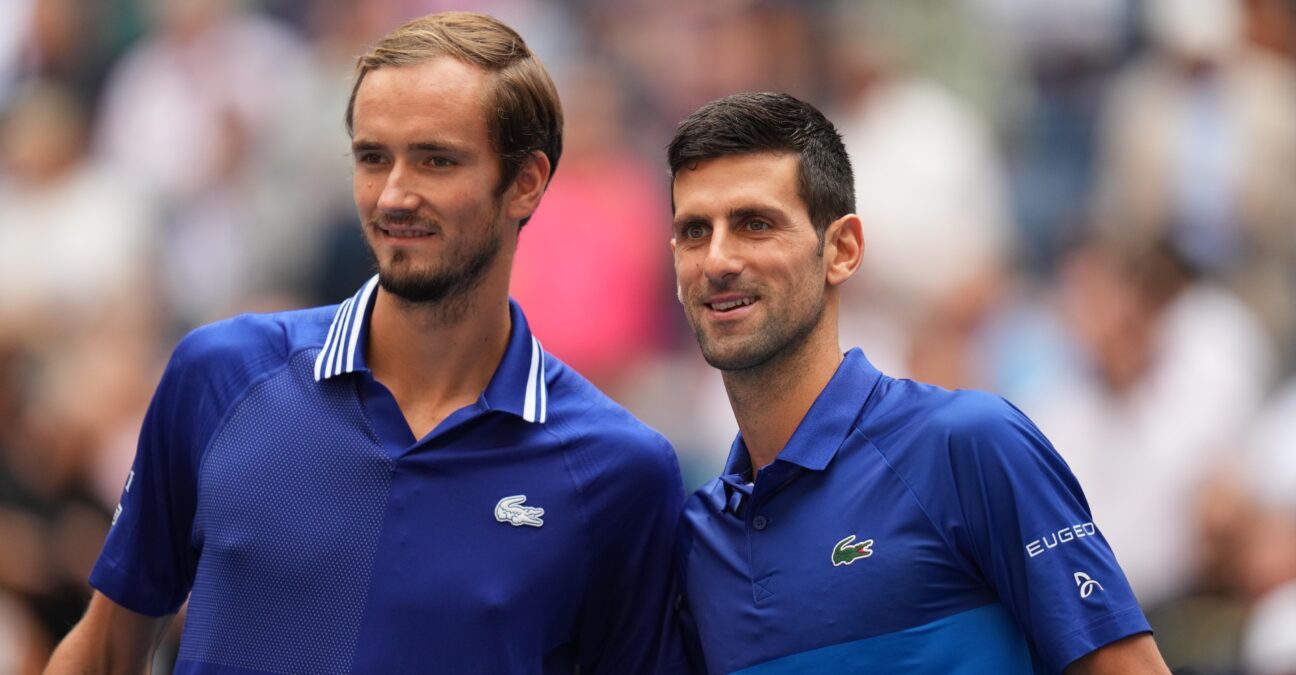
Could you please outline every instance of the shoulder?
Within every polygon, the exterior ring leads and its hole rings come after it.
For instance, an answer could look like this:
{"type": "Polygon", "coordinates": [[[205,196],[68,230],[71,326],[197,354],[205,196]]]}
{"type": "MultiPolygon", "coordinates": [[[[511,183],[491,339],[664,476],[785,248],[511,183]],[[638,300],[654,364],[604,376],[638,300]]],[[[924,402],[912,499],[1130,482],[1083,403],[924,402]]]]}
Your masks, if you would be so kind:
{"type": "Polygon", "coordinates": [[[669,441],[660,433],[637,418],[560,360],[546,352],[545,357],[546,384],[548,399],[547,426],[566,445],[583,457],[590,468],[647,471],[653,474],[673,475],[675,481],[679,481],[679,469],[675,453],[669,441]]]}
{"type": "Polygon", "coordinates": [[[219,390],[231,393],[244,389],[248,384],[286,365],[293,354],[305,349],[319,347],[335,308],[324,307],[305,310],[265,314],[244,314],[197,328],[181,339],[174,350],[164,378],[164,386],[170,379],[172,386],[197,386],[201,384],[216,384],[219,390]]]}
{"type": "Polygon", "coordinates": [[[323,307],[313,309],[264,314],[244,314],[199,327],[188,334],[178,343],[173,356],[173,362],[193,367],[240,362],[262,362],[282,359],[303,348],[321,345],[318,335],[326,327],[336,308],[323,307]]]}
{"type": "Polygon", "coordinates": [[[1024,415],[1004,399],[989,392],[968,389],[950,390],[938,386],[902,379],[884,377],[877,394],[872,400],[861,421],[866,432],[873,430],[876,435],[906,431],[952,439],[963,439],[1001,432],[1025,419],[1024,415]]]}
{"type": "Polygon", "coordinates": [[[866,415],[864,432],[883,453],[894,459],[899,455],[920,451],[924,462],[931,462],[942,456],[952,463],[995,458],[1011,462],[1020,454],[1054,453],[1048,441],[1030,419],[1002,397],[981,390],[951,390],[907,380],[888,379],[883,394],[874,405],[871,414],[866,415]]]}

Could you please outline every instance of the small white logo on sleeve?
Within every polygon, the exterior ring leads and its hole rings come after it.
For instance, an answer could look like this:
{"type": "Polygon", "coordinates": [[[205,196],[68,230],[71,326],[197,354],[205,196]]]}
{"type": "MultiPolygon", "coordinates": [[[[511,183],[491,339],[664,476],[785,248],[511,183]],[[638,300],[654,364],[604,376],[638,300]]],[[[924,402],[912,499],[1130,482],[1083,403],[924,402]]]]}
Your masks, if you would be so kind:
{"type": "Polygon", "coordinates": [[[545,509],[538,507],[523,506],[527,497],[523,495],[516,495],[503,498],[497,504],[494,511],[496,520],[502,523],[506,522],[516,526],[526,525],[539,528],[544,524],[542,518],[545,509]]]}
{"type": "Polygon", "coordinates": [[[124,492],[129,493],[132,485],[135,474],[136,473],[132,470],[128,473],[128,477],[124,488],[124,492]]]}
{"type": "Polygon", "coordinates": [[[1087,598],[1091,595],[1095,588],[1099,590],[1105,590],[1098,581],[1094,580],[1087,574],[1083,572],[1075,572],[1073,576],[1076,584],[1080,590],[1080,595],[1082,599],[1087,598]]]}

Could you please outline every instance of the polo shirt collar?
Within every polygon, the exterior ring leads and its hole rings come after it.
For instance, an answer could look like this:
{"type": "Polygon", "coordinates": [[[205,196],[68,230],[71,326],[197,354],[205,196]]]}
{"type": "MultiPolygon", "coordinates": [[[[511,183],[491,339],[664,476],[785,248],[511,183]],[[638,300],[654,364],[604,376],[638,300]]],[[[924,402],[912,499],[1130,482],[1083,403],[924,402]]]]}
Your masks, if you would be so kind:
{"type": "MultiPolygon", "coordinates": [[[[481,397],[481,402],[486,409],[512,413],[529,422],[544,423],[547,418],[546,355],[540,343],[532,334],[519,305],[510,298],[510,336],[502,359],[481,397]]],[[[376,274],[352,296],[339,305],[315,364],[314,375],[318,383],[344,374],[368,371],[364,356],[371,314],[377,295],[378,278],[376,274]]]]}
{"type": "MultiPolygon", "coordinates": [[[[787,462],[809,470],[821,471],[827,467],[849,434],[854,423],[880,377],[880,373],[866,358],[858,347],[847,352],[837,370],[810,408],[775,461],[787,462]]],[[[750,458],[740,432],[733,444],[722,475],[727,477],[736,476],[750,476],[750,458]]]]}

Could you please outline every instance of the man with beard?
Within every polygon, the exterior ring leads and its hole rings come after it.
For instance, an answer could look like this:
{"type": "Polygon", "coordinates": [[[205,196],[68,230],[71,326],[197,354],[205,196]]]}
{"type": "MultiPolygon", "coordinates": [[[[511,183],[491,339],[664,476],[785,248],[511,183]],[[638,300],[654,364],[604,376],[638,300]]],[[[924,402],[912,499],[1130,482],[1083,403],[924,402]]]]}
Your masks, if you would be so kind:
{"type": "Polygon", "coordinates": [[[97,589],[86,615],[56,652],[49,672],[141,670],[167,619],[189,600],[176,671],[196,673],[303,672],[592,673],[653,671],[667,612],[670,548],[683,495],[678,466],[669,444],[543,350],[507,291],[520,229],[537,207],[561,152],[561,110],[551,78],[515,31],[482,14],[445,13],[414,20],[383,38],[359,63],[346,119],[353,143],[355,200],[379,273],[339,306],[260,316],[242,316],[197,330],[178,345],[145,420],[137,456],[91,583],[97,589]]]}
{"type": "Polygon", "coordinates": [[[987,393],[948,390],[882,375],[855,349],[843,355],[838,338],[839,290],[861,265],[864,239],[854,200],[850,163],[838,132],[815,108],[784,94],[739,94],[708,104],[682,122],[669,148],[674,216],[672,245],[680,300],[708,363],[720,370],[740,431],[721,476],[700,489],[686,504],[676,555],[683,594],[676,605],[698,669],[713,673],[1118,673],[1167,673],[1144,618],[1069,469],[1034,425],[1010,404],[987,393]]]}

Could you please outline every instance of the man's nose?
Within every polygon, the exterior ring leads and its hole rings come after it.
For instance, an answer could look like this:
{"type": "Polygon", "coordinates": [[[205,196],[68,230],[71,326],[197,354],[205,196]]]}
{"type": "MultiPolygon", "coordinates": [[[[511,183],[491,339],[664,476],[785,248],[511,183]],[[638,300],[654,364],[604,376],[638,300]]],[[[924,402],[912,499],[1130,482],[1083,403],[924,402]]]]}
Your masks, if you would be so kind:
{"type": "Polygon", "coordinates": [[[708,280],[713,283],[725,283],[743,271],[744,264],[738,247],[739,242],[729,234],[726,228],[715,228],[707,247],[706,255],[703,261],[703,271],[708,280]]]}
{"type": "Polygon", "coordinates": [[[409,171],[398,161],[387,175],[377,206],[382,211],[417,211],[419,204],[419,197],[408,185],[410,178],[409,171]]]}

